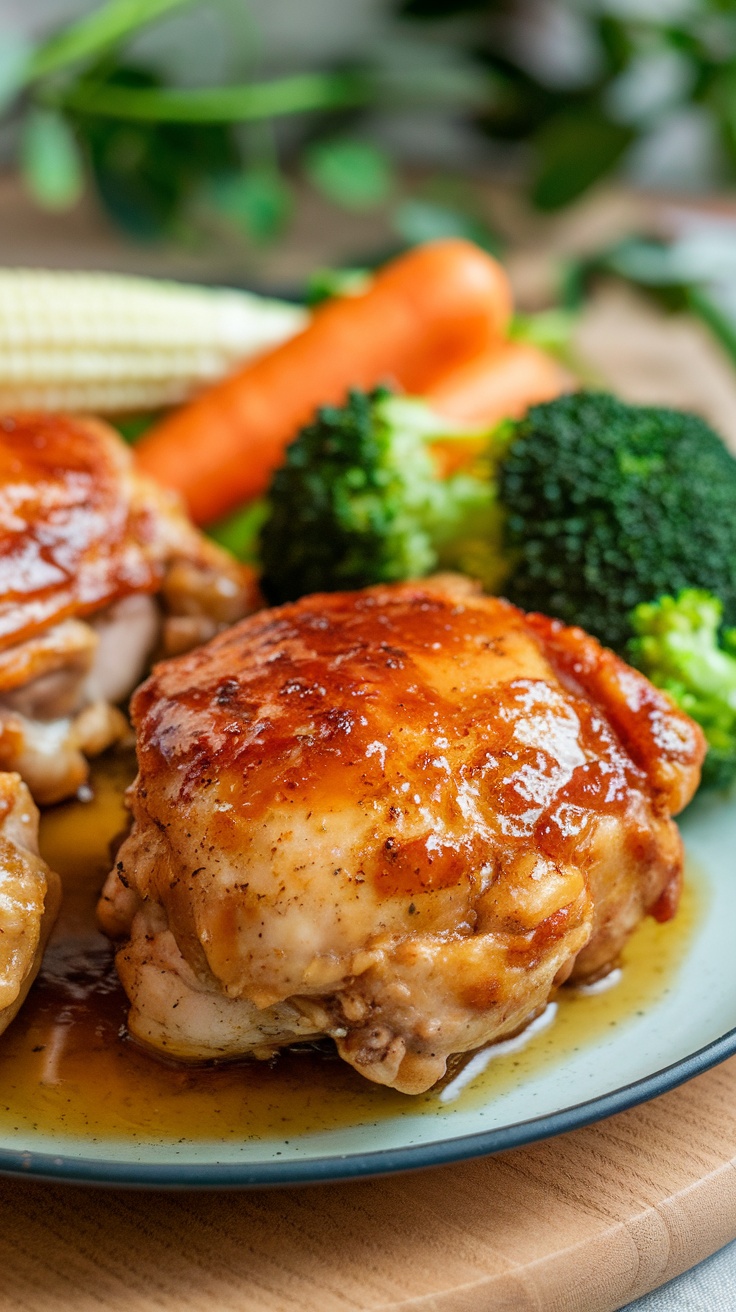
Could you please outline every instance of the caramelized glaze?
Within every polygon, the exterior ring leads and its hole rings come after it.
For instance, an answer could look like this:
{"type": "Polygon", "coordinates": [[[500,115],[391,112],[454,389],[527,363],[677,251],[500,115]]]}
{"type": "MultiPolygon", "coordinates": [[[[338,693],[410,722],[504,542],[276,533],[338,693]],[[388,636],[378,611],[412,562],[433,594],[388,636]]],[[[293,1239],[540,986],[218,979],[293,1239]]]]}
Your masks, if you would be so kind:
{"type": "Polygon", "coordinates": [[[529,614],[525,620],[543,643],[548,657],[559,675],[573,691],[583,691],[593,704],[603,710],[630,757],[643,771],[672,814],[676,814],[686,806],[693,794],[692,768],[701,766],[705,752],[705,739],[700,726],[686,715],[673,712],[672,700],[638,671],[627,665],[581,628],[564,626],[562,622],[539,614],[529,614]]]}
{"type": "Polygon", "coordinates": [[[130,480],[130,457],[122,442],[108,426],[90,419],[50,415],[25,415],[0,418],[0,648],[17,642],[43,627],[72,615],[84,615],[130,593],[155,590],[162,574],[147,548],[156,531],[154,504],[136,503],[130,480]]]}
{"type": "MultiPolygon", "coordinates": [[[[255,825],[274,807],[294,800],[327,814],[346,795],[371,799],[380,809],[394,785],[386,818],[389,836],[374,857],[369,874],[383,895],[395,892],[407,897],[455,883],[493,853],[461,844],[427,856],[399,838],[400,821],[443,793],[436,811],[450,810],[459,771],[449,772],[442,752],[459,752],[462,783],[480,786],[488,812],[500,816],[505,847],[520,848],[534,838],[556,860],[574,860],[593,817],[623,815],[632,790],[647,786],[664,766],[677,767],[690,797],[697,783],[703,750],[700,729],[647,680],[578,629],[568,629],[541,616],[527,616],[499,599],[448,596],[410,586],[328,595],[254,615],[180,661],[160,666],[133,700],[142,778],[176,770],[178,803],[183,807],[213,788],[221,805],[215,833],[208,833],[224,849],[243,840],[239,821],[255,825]],[[558,675],[564,676],[577,722],[548,694],[558,675]],[[516,726],[544,718],[545,750],[534,739],[525,746],[516,726]]],[[[154,815],[157,801],[148,793],[145,799],[154,815]]]]}

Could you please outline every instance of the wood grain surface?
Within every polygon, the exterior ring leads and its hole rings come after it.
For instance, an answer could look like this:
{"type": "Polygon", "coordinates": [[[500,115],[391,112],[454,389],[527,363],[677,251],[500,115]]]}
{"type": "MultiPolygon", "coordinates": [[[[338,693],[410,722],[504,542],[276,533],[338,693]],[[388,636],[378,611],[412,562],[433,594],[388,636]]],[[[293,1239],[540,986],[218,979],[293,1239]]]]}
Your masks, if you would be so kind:
{"type": "Polygon", "coordinates": [[[231,1312],[486,1312],[610,1312],[688,1268],[736,1236],[736,1058],[667,1095],[591,1127],[535,1146],[450,1167],[368,1181],[266,1192],[156,1193],[92,1190],[13,1179],[0,1180],[0,1306],[24,1312],[162,1312],[231,1312]]]}

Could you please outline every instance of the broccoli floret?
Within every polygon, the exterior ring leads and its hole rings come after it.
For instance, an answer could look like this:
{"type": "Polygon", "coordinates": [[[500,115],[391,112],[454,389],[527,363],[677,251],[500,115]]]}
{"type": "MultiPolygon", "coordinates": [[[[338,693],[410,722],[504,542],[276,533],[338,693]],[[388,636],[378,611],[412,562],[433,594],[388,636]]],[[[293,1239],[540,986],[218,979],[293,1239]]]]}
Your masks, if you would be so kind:
{"type": "Polygon", "coordinates": [[[347,589],[423,576],[438,568],[458,568],[474,575],[493,588],[505,569],[499,555],[500,525],[489,443],[466,429],[456,431],[422,402],[394,395],[382,388],[368,394],[354,390],[343,407],[324,407],[288,448],[285,464],[274,476],[269,495],[270,509],[261,531],[260,543],[264,591],[271,602],[287,601],[311,592],[347,589]],[[431,445],[456,441],[467,445],[467,455],[459,469],[442,478],[431,445]]]}
{"type": "Polygon", "coordinates": [[[703,771],[703,784],[724,789],[736,779],[736,628],[721,630],[723,607],[719,599],[705,591],[685,588],[677,597],[663,596],[658,601],[639,605],[630,617],[635,636],[626,647],[629,659],[658,686],[667,691],[680,706],[702,726],[709,745],[703,771]]]}
{"type": "Polygon", "coordinates": [[[638,604],[687,587],[706,588],[721,598],[727,623],[736,623],[736,462],[710,427],[698,417],[666,409],[630,406],[606,394],[580,392],[534,407],[515,427],[515,435],[499,472],[500,499],[506,510],[505,552],[517,552],[516,566],[504,589],[510,598],[526,609],[540,610],[591,631],[608,645],[622,651],[630,634],[630,612],[638,604]]]}
{"type": "Polygon", "coordinates": [[[353,392],[345,406],[322,409],[288,449],[285,465],[274,476],[260,542],[266,596],[275,603],[309,593],[419,577],[439,568],[457,568],[478,578],[491,592],[501,589],[525,609],[537,609],[583,627],[623,653],[632,634],[631,612],[641,603],[688,588],[705,588],[720,599],[727,624],[736,622],[736,461],[702,419],[671,410],[629,406],[606,394],[578,393],[532,408],[524,419],[483,435],[453,428],[422,403],[379,389],[372,393],[353,392]],[[451,473],[443,475],[437,453],[449,451],[451,473]]]}

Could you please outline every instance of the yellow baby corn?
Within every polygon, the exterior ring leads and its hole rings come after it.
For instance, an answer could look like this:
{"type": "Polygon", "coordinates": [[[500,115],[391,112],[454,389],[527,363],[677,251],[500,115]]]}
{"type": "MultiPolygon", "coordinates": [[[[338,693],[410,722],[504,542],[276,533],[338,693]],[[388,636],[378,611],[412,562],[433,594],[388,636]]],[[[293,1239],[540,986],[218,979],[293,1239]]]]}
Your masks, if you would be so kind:
{"type": "Polygon", "coordinates": [[[300,307],[239,291],[197,287],[172,282],[103,273],[82,273],[0,268],[0,412],[29,409],[87,411],[110,413],[157,409],[184,401],[205,385],[227,375],[242,362],[296,334],[306,323],[306,312],[300,307]]]}

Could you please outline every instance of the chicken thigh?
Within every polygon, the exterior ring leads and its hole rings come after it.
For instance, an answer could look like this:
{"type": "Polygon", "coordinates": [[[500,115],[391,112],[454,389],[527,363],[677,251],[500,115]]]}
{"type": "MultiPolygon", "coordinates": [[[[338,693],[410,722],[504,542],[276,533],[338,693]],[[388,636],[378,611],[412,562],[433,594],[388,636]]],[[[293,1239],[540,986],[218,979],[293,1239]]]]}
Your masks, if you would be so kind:
{"type": "Polygon", "coordinates": [[[701,730],[643,677],[583,633],[476,592],[466,579],[446,578],[313,597],[254,615],[191,654],[160,664],[132,700],[140,771],[129,795],[134,822],[104,889],[98,915],[107,932],[126,940],[117,953],[118,970],[131,1002],[129,1026],[136,1038],[175,1058],[202,1059],[271,1054],[279,1045],[330,1034],[343,1058],[369,1079],[414,1094],[441,1079],[449,1057],[512,1034],[538,1014],[561,981],[598,975],[614,963],[628,935],[647,912],[665,920],[677,909],[683,850],[671,813],[685,805],[697,786],[704,747],[701,730]]]}
{"type": "Polygon", "coordinates": [[[142,678],[153,651],[180,652],[209,637],[253,608],[253,586],[238,565],[190,526],[176,499],[135,473],[129,450],[111,428],[92,420],[62,416],[28,415],[0,418],[0,769],[19,771],[38,801],[49,804],[74,793],[87,777],[86,757],[97,754],[127,731],[127,722],[116,706],[142,678]]]}
{"type": "Polygon", "coordinates": [[[38,971],[47,939],[59,909],[61,889],[59,877],[41,859],[38,852],[38,812],[26,786],[17,774],[0,774],[0,1035],[17,1014],[38,971]]]}

